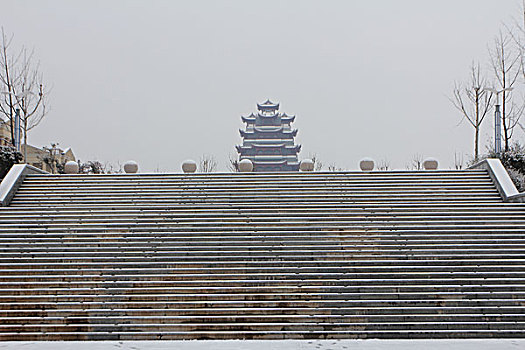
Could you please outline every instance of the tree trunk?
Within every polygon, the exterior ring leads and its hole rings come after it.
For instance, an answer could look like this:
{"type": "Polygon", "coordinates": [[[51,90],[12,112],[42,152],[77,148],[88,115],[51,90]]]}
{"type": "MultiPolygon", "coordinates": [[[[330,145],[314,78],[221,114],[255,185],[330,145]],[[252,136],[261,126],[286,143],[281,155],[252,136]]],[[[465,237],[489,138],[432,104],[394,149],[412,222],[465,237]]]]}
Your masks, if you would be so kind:
{"type": "Polygon", "coordinates": [[[479,131],[480,125],[479,116],[480,110],[479,112],[480,94],[480,89],[476,88],[475,93],[475,127],[474,125],[475,131],[475,141],[474,154],[474,158],[477,162],[478,157],[478,153],[479,135],[479,131]]]}
{"type": "Polygon", "coordinates": [[[24,163],[28,164],[27,163],[27,119],[24,119],[24,163]]]}
{"type": "Polygon", "coordinates": [[[478,160],[478,156],[479,134],[479,126],[475,128],[475,143],[474,156],[474,160],[476,161],[478,160]]]}
{"type": "MultiPolygon", "coordinates": [[[[506,69],[505,61],[506,60],[502,59],[502,112],[501,117],[504,135],[505,147],[505,152],[509,151],[508,138],[507,122],[506,109],[506,93],[505,89],[507,88],[506,81],[506,74],[505,67],[506,69]]],[[[504,55],[504,50],[502,47],[502,57],[506,57],[504,55]]]]}

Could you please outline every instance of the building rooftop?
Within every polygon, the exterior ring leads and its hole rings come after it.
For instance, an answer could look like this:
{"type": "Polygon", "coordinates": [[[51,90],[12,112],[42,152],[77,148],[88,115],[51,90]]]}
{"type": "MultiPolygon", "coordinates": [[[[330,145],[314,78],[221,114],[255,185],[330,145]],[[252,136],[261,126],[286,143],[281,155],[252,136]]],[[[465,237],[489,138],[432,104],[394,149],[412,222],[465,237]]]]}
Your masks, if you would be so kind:
{"type": "Polygon", "coordinates": [[[258,111],[259,110],[278,110],[279,108],[279,103],[275,103],[271,102],[269,99],[264,102],[260,104],[257,104],[258,111]]]}

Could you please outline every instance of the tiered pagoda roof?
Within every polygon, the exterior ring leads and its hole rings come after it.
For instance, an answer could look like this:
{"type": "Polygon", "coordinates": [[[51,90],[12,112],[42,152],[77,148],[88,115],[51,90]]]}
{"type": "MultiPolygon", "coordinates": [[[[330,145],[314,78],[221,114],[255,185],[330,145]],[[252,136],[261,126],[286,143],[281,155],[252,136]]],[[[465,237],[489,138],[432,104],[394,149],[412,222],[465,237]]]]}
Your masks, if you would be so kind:
{"type": "Polygon", "coordinates": [[[240,160],[249,159],[254,163],[254,172],[295,171],[299,171],[299,163],[297,154],[300,152],[301,146],[295,144],[294,139],[298,133],[297,129],[292,129],[291,125],[295,120],[295,116],[290,116],[285,113],[279,113],[279,103],[274,103],[268,100],[263,103],[257,105],[258,111],[247,116],[242,116],[241,119],[246,125],[245,130],[239,130],[240,134],[243,139],[243,144],[236,147],[240,160]]]}

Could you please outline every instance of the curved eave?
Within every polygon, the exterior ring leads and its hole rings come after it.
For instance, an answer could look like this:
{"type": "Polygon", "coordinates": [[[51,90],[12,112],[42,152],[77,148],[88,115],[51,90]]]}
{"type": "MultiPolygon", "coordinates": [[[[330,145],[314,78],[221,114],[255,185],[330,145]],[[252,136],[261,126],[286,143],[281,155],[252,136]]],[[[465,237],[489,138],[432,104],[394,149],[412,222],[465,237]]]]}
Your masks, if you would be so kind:
{"type": "Polygon", "coordinates": [[[254,127],[254,131],[248,131],[240,129],[239,130],[241,137],[244,137],[248,135],[253,136],[257,134],[271,134],[280,133],[284,136],[287,136],[292,135],[294,138],[297,134],[297,129],[290,131],[282,131],[282,128],[275,130],[262,130],[255,128],[254,127]]]}
{"type": "Polygon", "coordinates": [[[257,104],[257,108],[260,110],[265,109],[263,110],[272,109],[279,109],[279,103],[274,103],[269,100],[269,99],[264,102],[260,104],[258,102],[257,104]]]}
{"type": "Polygon", "coordinates": [[[254,116],[253,118],[249,116],[250,117],[247,117],[241,116],[241,120],[246,123],[255,123],[256,119],[254,116]]]}
{"type": "Polygon", "coordinates": [[[291,146],[289,145],[284,147],[287,149],[297,150],[295,151],[299,152],[301,148],[301,145],[295,145],[291,146]]]}
{"type": "Polygon", "coordinates": [[[254,132],[245,132],[248,134],[252,134],[252,136],[256,132],[263,134],[267,133],[269,134],[273,133],[277,133],[282,132],[283,135],[292,135],[295,137],[297,134],[298,130],[296,129],[289,131],[284,131],[282,127],[274,129],[261,129],[257,127],[254,127],[254,132]]]}
{"type": "Polygon", "coordinates": [[[283,130],[283,127],[279,127],[265,128],[261,128],[261,126],[255,126],[254,129],[255,131],[265,133],[272,133],[279,132],[283,130]]]}
{"type": "Polygon", "coordinates": [[[287,160],[277,161],[266,161],[252,160],[253,164],[258,165],[283,165],[287,164],[287,160]]]}
{"type": "Polygon", "coordinates": [[[289,146],[295,145],[294,144],[294,140],[291,136],[290,138],[284,138],[268,139],[264,139],[264,142],[260,142],[261,140],[262,139],[250,138],[245,138],[241,141],[243,141],[243,145],[251,146],[254,144],[263,144],[274,145],[278,142],[280,143],[284,143],[289,146]]]}
{"type": "Polygon", "coordinates": [[[251,145],[246,147],[247,148],[282,148],[294,150],[300,151],[301,147],[301,145],[287,145],[283,143],[277,144],[257,144],[255,143],[251,145]]]}
{"type": "Polygon", "coordinates": [[[254,144],[250,147],[257,148],[274,148],[278,147],[279,148],[285,146],[284,142],[279,144],[254,144]]]}
{"type": "Polygon", "coordinates": [[[266,115],[262,114],[259,112],[257,115],[258,117],[263,118],[272,118],[277,117],[279,116],[277,112],[275,111],[273,112],[276,112],[270,115],[266,115]]]}
{"type": "Polygon", "coordinates": [[[237,145],[236,148],[240,153],[241,150],[260,149],[261,149],[283,148],[289,150],[293,150],[300,153],[301,145],[298,145],[288,146],[283,143],[280,144],[262,144],[242,145],[237,145]]]}
{"type": "Polygon", "coordinates": [[[260,154],[258,155],[250,155],[256,160],[265,160],[280,161],[284,159],[285,160],[290,161],[297,160],[297,155],[292,154],[288,155],[270,155],[260,154]]]}
{"type": "Polygon", "coordinates": [[[243,141],[242,146],[244,147],[251,147],[255,144],[264,145],[268,145],[272,146],[276,144],[283,144],[287,146],[285,147],[291,147],[296,146],[294,143],[294,139],[292,138],[267,139],[250,139],[244,138],[243,141]]]}

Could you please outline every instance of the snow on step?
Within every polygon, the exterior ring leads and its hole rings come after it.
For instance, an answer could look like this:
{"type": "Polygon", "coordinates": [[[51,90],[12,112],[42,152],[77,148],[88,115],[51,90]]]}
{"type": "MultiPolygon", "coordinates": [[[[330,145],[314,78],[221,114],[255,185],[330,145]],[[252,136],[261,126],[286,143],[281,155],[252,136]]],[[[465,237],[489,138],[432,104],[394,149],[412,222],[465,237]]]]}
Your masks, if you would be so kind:
{"type": "Polygon", "coordinates": [[[454,338],[525,337],[525,204],[504,203],[486,170],[453,171],[248,174],[197,174],[73,175],[27,175],[9,206],[0,209],[0,340],[102,340],[361,338],[454,338]]]}

